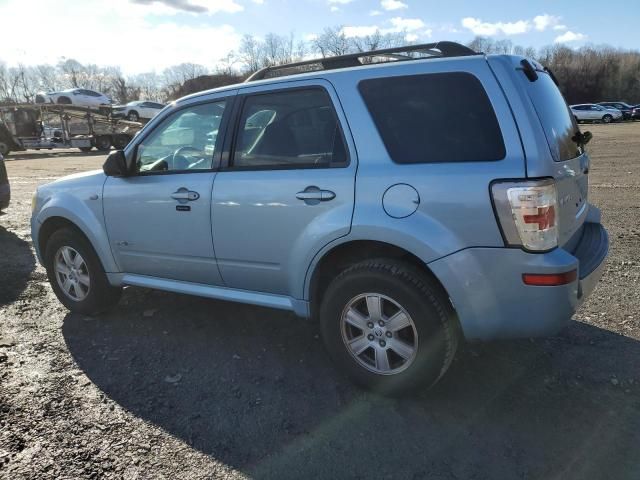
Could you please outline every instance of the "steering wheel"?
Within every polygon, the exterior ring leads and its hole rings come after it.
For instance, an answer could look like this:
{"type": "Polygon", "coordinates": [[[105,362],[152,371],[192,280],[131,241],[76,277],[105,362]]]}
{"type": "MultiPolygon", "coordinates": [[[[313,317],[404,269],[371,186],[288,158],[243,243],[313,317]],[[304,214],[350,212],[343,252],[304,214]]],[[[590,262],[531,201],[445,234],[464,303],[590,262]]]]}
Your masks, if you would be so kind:
{"type": "Polygon", "coordinates": [[[183,154],[184,152],[189,151],[193,151],[199,153],[203,151],[195,147],[189,146],[182,146],[175,150],[171,158],[171,164],[173,170],[184,170],[189,169],[190,163],[187,159],[183,154]]]}

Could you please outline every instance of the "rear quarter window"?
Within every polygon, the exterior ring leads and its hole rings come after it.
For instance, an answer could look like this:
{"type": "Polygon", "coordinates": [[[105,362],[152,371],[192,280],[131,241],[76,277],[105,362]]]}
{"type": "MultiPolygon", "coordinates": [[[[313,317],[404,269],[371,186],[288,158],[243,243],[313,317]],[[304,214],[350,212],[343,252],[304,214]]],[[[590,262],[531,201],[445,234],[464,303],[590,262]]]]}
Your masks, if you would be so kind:
{"type": "Polygon", "coordinates": [[[454,72],[370,79],[359,82],[359,90],[390,156],[395,163],[406,164],[449,162],[497,161],[503,159],[506,153],[503,137],[495,113],[485,90],[480,81],[472,73],[454,72]]]}

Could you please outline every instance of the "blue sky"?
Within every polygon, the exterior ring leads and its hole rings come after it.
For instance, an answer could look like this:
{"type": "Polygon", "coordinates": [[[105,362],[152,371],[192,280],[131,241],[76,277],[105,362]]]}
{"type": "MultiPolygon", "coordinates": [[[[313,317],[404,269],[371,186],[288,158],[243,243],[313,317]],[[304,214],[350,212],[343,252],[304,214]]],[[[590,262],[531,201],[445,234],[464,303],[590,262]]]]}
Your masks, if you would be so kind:
{"type": "Polygon", "coordinates": [[[174,63],[193,62],[212,66],[232,50],[237,49],[242,35],[249,34],[260,37],[270,32],[285,34],[293,32],[298,39],[310,39],[327,26],[342,26],[348,36],[364,35],[378,29],[383,32],[401,32],[411,41],[457,40],[467,42],[477,35],[510,40],[515,44],[538,47],[560,42],[575,48],[585,44],[609,44],[617,47],[640,48],[640,37],[637,32],[640,21],[640,3],[633,0],[530,0],[525,2],[488,0],[203,0],[73,0],[0,0],[0,16],[3,20],[3,45],[0,49],[0,61],[10,64],[56,63],[62,57],[75,58],[84,63],[111,64],[120,65],[127,74],[161,69],[174,63]],[[31,25],[26,35],[24,24],[31,25]]]}

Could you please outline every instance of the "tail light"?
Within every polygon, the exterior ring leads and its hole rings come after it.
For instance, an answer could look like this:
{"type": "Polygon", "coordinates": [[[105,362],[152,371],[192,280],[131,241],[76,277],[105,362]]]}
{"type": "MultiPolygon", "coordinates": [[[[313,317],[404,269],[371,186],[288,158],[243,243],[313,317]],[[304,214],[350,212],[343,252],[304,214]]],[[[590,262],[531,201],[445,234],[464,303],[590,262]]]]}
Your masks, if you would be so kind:
{"type": "Polygon", "coordinates": [[[510,182],[497,182],[492,185],[492,193],[498,219],[506,242],[511,246],[519,246],[530,251],[547,251],[557,247],[558,241],[557,208],[557,198],[555,182],[552,178],[534,181],[510,182]]]}

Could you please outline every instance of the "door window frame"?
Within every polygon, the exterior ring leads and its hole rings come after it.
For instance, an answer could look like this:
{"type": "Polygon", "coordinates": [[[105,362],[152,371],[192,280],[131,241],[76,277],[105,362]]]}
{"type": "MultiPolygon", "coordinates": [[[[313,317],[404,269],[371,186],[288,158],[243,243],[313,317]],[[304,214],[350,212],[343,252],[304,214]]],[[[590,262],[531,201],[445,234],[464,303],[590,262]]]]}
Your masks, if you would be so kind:
{"type": "Polygon", "coordinates": [[[351,164],[351,148],[346,136],[346,130],[341,119],[338,109],[329,89],[318,83],[305,83],[304,85],[286,86],[276,84],[269,88],[244,93],[238,92],[230,121],[231,127],[225,139],[220,166],[220,171],[261,171],[284,170],[323,170],[339,168],[348,168],[351,164]],[[264,95],[306,90],[321,90],[327,97],[334,114],[345,151],[346,158],[345,162],[327,165],[290,165],[242,166],[234,166],[232,162],[241,126],[240,125],[245,104],[248,98],[264,95]]]}
{"type": "Polygon", "coordinates": [[[183,174],[212,173],[221,169],[223,154],[223,148],[227,142],[227,137],[229,122],[235,109],[236,103],[236,95],[234,90],[227,95],[194,102],[179,106],[167,112],[159,118],[159,114],[155,117],[151,128],[142,131],[132,148],[126,155],[129,164],[130,161],[132,173],[129,178],[164,175],[183,174]],[[135,170],[135,164],[139,146],[151,135],[164,124],[166,120],[184,110],[201,105],[217,103],[226,101],[216,140],[216,147],[219,146],[222,148],[214,148],[214,152],[210,169],[180,170],[154,171],[140,172],[135,170]]]}

